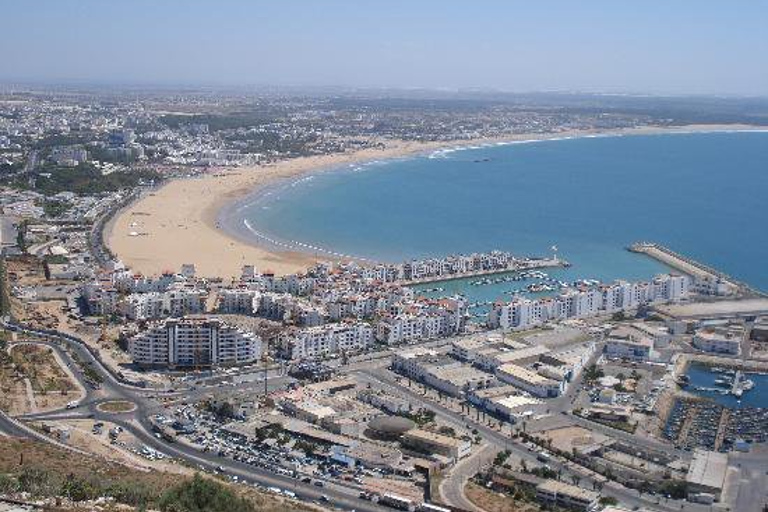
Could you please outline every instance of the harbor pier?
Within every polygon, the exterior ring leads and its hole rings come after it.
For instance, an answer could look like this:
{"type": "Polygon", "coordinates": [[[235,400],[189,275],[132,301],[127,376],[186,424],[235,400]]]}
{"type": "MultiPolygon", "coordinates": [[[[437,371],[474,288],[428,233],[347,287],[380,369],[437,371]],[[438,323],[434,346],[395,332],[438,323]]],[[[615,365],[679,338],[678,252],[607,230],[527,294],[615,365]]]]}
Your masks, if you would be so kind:
{"type": "Polygon", "coordinates": [[[748,285],[738,281],[724,273],[691,258],[680,254],[663,245],[651,242],[637,242],[626,248],[631,252],[644,254],[686,275],[691,276],[693,287],[697,292],[705,295],[724,296],[759,296],[763,294],[753,289],[748,285]]]}
{"type": "Polygon", "coordinates": [[[528,270],[534,270],[546,268],[562,268],[569,267],[570,263],[562,259],[556,258],[532,258],[512,261],[508,266],[477,270],[449,273],[406,279],[400,279],[396,281],[399,284],[407,286],[450,281],[467,278],[487,276],[513,272],[520,272],[528,270]]]}

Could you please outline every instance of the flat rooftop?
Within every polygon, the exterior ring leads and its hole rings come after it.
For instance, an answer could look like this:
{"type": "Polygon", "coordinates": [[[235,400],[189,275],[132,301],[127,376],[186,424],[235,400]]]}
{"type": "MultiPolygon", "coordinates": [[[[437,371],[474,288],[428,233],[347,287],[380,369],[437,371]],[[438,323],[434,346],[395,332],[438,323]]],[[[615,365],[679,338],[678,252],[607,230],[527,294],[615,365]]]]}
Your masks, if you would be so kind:
{"type": "Polygon", "coordinates": [[[764,298],[755,298],[757,299],[733,300],[725,300],[713,302],[701,303],[677,304],[657,306],[655,309],[663,313],[676,318],[707,318],[732,317],[758,315],[763,315],[768,314],[768,299],[764,298]]]}
{"type": "Polygon", "coordinates": [[[592,502],[597,500],[599,496],[596,492],[587,490],[564,482],[548,479],[537,486],[537,489],[545,492],[569,496],[587,502],[592,502]]]}
{"type": "Polygon", "coordinates": [[[728,458],[727,454],[697,449],[694,454],[686,479],[688,483],[704,487],[721,490],[724,484],[728,465],[728,458]]]}
{"type": "Polygon", "coordinates": [[[492,399],[492,402],[512,410],[522,407],[530,406],[541,405],[542,401],[534,398],[517,395],[513,395],[505,397],[492,399]]]}
{"type": "Polygon", "coordinates": [[[521,366],[511,363],[499,367],[498,372],[509,375],[534,385],[556,385],[557,383],[553,380],[540,375],[537,373],[521,366]]]}
{"type": "Polygon", "coordinates": [[[455,447],[460,447],[467,442],[466,441],[428,431],[421,429],[413,429],[403,434],[403,438],[413,440],[421,441],[442,446],[455,447]]]}

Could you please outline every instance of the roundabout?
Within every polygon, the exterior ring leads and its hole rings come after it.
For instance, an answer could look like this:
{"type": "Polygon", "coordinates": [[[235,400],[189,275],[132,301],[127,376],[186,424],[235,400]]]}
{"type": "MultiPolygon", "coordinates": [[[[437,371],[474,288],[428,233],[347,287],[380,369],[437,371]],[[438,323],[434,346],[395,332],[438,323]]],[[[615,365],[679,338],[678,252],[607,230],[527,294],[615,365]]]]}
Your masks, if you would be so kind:
{"type": "Polygon", "coordinates": [[[132,412],[136,410],[137,406],[134,402],[123,400],[113,400],[99,403],[96,407],[98,411],[111,414],[120,414],[132,412]]]}

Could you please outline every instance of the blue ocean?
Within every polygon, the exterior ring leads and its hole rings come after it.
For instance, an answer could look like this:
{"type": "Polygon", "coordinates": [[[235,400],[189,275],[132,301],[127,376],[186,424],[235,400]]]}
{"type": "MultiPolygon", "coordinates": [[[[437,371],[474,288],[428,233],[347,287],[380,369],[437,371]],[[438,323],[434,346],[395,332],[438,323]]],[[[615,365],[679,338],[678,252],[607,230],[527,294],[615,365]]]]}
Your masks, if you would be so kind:
{"type": "MultiPolygon", "coordinates": [[[[523,255],[551,255],[553,245],[572,268],[550,272],[560,279],[644,279],[669,269],[645,257],[630,253],[624,248],[635,241],[654,241],[706,263],[763,290],[768,290],[768,132],[722,132],[710,133],[590,137],[518,143],[436,152],[409,158],[352,166],[279,185],[248,199],[223,220],[241,236],[252,236],[254,230],[272,239],[316,246],[319,257],[326,250],[375,260],[394,262],[414,258],[500,249],[523,255]]],[[[482,300],[494,300],[510,293],[511,283],[473,288],[467,280],[446,284],[439,294],[464,291],[482,300]]]]}

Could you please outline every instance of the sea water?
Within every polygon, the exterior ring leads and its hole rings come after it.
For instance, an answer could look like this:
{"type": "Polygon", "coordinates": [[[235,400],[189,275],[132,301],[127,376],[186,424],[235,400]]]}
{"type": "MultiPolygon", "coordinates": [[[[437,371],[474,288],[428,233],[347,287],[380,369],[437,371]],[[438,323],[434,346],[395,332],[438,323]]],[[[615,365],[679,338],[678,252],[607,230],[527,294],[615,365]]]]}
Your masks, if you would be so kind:
{"type": "MultiPolygon", "coordinates": [[[[333,253],[391,262],[450,254],[505,250],[521,255],[552,255],[552,245],[573,267],[548,272],[564,282],[581,278],[605,281],[646,279],[670,269],[644,256],[629,253],[625,248],[634,241],[655,241],[714,267],[763,290],[768,290],[768,132],[721,132],[591,137],[482,146],[469,149],[433,152],[413,157],[346,167],[280,185],[247,199],[228,215],[227,226],[242,236],[260,236],[284,245],[322,255],[333,253]]],[[[444,284],[422,286],[446,288],[435,295],[461,292],[478,301],[505,298],[522,283],[475,286],[467,279],[444,284]]]]}

